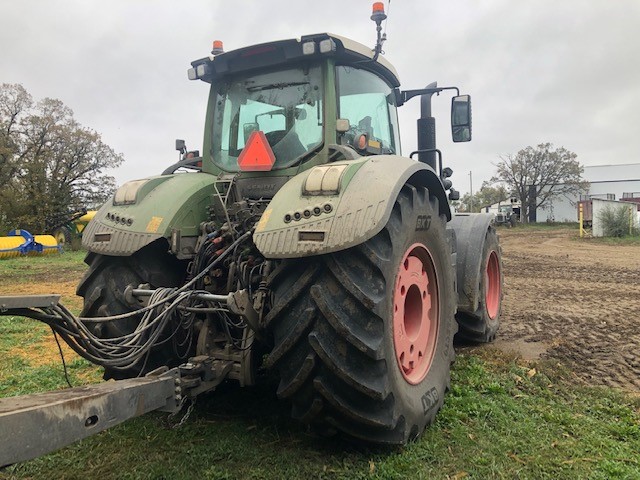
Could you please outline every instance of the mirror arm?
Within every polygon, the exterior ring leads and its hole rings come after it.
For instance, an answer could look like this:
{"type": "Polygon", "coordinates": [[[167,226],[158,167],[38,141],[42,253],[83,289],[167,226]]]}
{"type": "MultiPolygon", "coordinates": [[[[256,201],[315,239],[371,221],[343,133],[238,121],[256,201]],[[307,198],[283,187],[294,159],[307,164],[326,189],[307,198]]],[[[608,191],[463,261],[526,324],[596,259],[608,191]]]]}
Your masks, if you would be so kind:
{"type": "Polygon", "coordinates": [[[398,89],[396,89],[396,96],[397,106],[401,106],[409,100],[419,95],[439,93],[445,90],[456,90],[456,95],[460,95],[458,87],[437,87],[435,88],[430,88],[411,90],[401,91],[398,89]]]}

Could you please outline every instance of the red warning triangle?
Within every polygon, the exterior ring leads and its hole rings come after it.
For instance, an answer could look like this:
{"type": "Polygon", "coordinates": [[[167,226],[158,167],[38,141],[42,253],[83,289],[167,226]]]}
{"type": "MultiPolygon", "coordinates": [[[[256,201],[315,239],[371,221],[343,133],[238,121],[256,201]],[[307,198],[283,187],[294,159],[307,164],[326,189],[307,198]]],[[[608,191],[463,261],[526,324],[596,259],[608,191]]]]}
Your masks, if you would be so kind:
{"type": "Polygon", "coordinates": [[[271,147],[269,144],[263,131],[253,131],[249,137],[243,149],[238,158],[238,162],[239,168],[243,171],[270,171],[275,163],[275,156],[271,147]]]}

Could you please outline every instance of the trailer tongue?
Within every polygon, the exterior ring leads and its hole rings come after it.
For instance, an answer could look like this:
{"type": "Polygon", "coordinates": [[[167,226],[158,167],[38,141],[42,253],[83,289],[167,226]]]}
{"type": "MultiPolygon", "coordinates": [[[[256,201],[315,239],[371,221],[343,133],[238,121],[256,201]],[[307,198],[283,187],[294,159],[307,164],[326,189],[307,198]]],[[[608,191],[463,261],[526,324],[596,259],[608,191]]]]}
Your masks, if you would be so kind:
{"type": "Polygon", "coordinates": [[[156,375],[117,381],[110,381],[95,385],[78,387],[64,390],[0,399],[0,429],[3,433],[0,437],[0,467],[35,458],[63,447],[128,420],[154,410],[174,412],[180,407],[179,393],[180,387],[180,378],[176,368],[156,375]]]}

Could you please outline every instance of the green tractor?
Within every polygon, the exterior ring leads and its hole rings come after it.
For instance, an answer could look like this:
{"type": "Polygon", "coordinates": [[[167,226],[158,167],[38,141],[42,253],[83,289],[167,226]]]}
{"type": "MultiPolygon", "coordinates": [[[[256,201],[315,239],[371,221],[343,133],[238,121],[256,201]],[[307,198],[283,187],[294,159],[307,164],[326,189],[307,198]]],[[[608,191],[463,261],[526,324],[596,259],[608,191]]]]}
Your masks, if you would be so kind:
{"type": "MultiPolygon", "coordinates": [[[[402,90],[395,68],[381,56],[380,22],[385,14],[378,8],[372,16],[379,28],[375,49],[326,32],[224,52],[217,42],[211,55],[193,62],[188,77],[211,84],[201,156],[183,161],[158,176],[128,182],[99,210],[82,235],[89,269],[76,290],[85,300],[76,336],[66,323],[66,340],[87,358],[105,367],[105,378],[126,379],[167,367],[198,374],[198,382],[182,385],[182,395],[189,398],[229,380],[251,386],[263,367],[279,375],[278,396],[290,402],[293,417],[326,435],[340,432],[370,442],[401,445],[419,436],[441,408],[450,380],[454,337],[473,342],[489,342],[495,337],[501,313],[502,275],[500,249],[490,214],[452,215],[448,200],[458,198],[435,144],[435,121],[431,114],[431,95],[458,88],[433,85],[417,90],[402,90]],[[418,149],[408,157],[401,156],[397,108],[417,95],[422,99],[422,116],[418,121],[418,149]],[[180,173],[185,166],[196,171],[180,173]]],[[[471,140],[471,98],[458,94],[452,98],[451,119],[454,142],[471,140]]]]}

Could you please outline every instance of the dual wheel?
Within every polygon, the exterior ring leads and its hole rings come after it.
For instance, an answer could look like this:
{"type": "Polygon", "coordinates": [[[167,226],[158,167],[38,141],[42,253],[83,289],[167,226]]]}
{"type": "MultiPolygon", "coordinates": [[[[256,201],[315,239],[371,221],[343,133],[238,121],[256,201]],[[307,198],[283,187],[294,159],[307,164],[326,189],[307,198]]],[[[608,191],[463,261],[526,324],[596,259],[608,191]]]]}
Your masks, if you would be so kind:
{"type": "Polygon", "coordinates": [[[485,236],[480,264],[480,269],[478,291],[478,301],[476,310],[458,310],[456,317],[459,327],[456,339],[468,343],[486,343],[494,340],[500,324],[503,279],[501,253],[497,234],[495,228],[491,226],[487,231],[485,236]]]}

